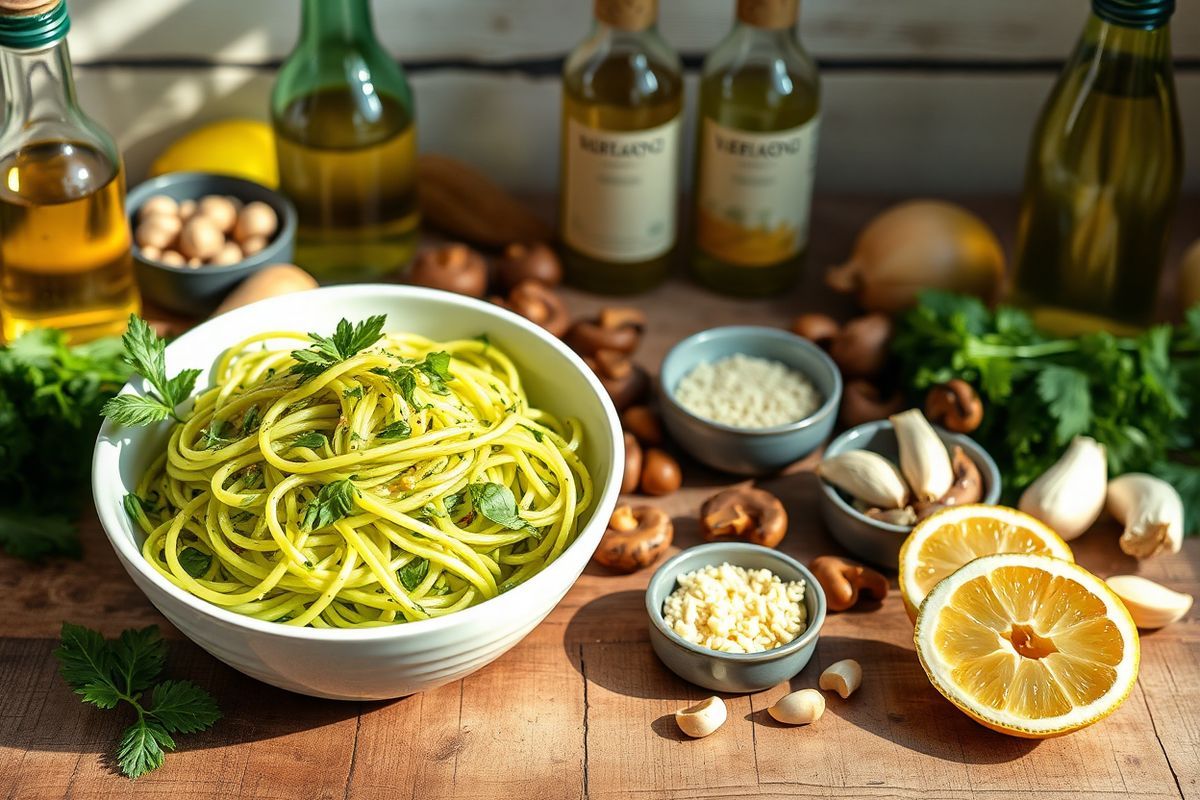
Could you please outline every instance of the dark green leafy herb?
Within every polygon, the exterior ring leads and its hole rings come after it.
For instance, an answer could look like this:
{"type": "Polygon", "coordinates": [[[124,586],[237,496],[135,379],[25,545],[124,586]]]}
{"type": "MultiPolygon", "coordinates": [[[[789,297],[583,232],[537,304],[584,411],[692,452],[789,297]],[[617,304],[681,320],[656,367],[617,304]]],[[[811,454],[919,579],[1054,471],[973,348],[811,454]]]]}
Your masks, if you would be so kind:
{"type": "Polygon", "coordinates": [[[377,315],[353,325],[344,319],[340,320],[333,335],[328,337],[310,332],[309,337],[313,344],[309,349],[293,351],[291,355],[297,362],[291,369],[290,374],[300,374],[306,379],[316,376],[330,367],[353,356],[382,339],[382,329],[386,322],[386,315],[377,315]]]}
{"type": "Polygon", "coordinates": [[[212,562],[212,556],[192,547],[185,547],[179,554],[178,558],[183,569],[193,578],[198,578],[207,572],[212,562]]]}
{"type": "Polygon", "coordinates": [[[537,442],[541,443],[544,439],[544,435],[542,431],[527,425],[522,424],[521,426],[530,432],[534,437],[537,442]]]}
{"type": "Polygon", "coordinates": [[[199,441],[200,446],[204,449],[215,449],[230,444],[229,440],[224,437],[224,433],[226,425],[225,421],[220,420],[213,418],[208,427],[202,430],[199,441]]]}
{"type": "Polygon", "coordinates": [[[306,505],[302,520],[302,528],[307,531],[314,531],[324,528],[349,515],[352,510],[357,491],[350,479],[342,479],[324,485],[313,500],[306,505]]]}
{"type": "Polygon", "coordinates": [[[489,335],[485,332],[472,338],[482,343],[485,351],[491,346],[491,341],[489,335]]]}
{"type": "Polygon", "coordinates": [[[372,372],[389,378],[411,407],[416,407],[415,392],[417,385],[416,375],[420,373],[426,377],[429,392],[440,395],[450,394],[445,382],[454,379],[448,369],[452,358],[448,353],[441,351],[427,354],[421,362],[407,362],[394,369],[374,368],[372,372]]]}
{"type": "Polygon", "coordinates": [[[243,415],[241,430],[241,436],[245,437],[258,429],[261,419],[261,413],[258,405],[249,407],[243,415]]]}
{"type": "Polygon", "coordinates": [[[137,372],[152,387],[143,395],[124,394],[113,398],[103,406],[102,414],[121,424],[132,426],[141,426],[170,418],[183,422],[174,409],[189,397],[200,373],[200,369],[186,369],[169,379],[165,372],[165,340],[161,339],[145,321],[136,315],[131,315],[122,341],[124,346],[123,360],[137,372]]]}
{"type": "Polygon", "coordinates": [[[302,447],[316,450],[321,448],[328,444],[328,440],[324,433],[316,431],[309,431],[298,436],[290,442],[292,447],[302,447]]]}
{"type": "Polygon", "coordinates": [[[387,425],[376,434],[376,438],[380,439],[389,440],[404,439],[410,437],[412,432],[411,427],[405,420],[398,420],[387,425]]]}
{"type": "Polygon", "coordinates": [[[398,574],[399,580],[406,590],[413,591],[426,577],[429,571],[430,563],[425,557],[416,557],[410,561],[399,569],[398,574]]]}
{"type": "Polygon", "coordinates": [[[489,520],[512,530],[528,529],[537,532],[519,515],[514,494],[507,486],[491,482],[469,484],[468,492],[475,510],[489,520]]]}
{"type": "Polygon", "coordinates": [[[1073,436],[1087,434],[1105,445],[1111,475],[1140,470],[1163,476],[1180,492],[1188,512],[1187,531],[1200,530],[1200,446],[1193,411],[1200,408],[1200,307],[1190,309],[1182,326],[1156,326],[1135,337],[1118,337],[1101,331],[1073,338],[1054,338],[1038,330],[1025,312],[1003,306],[992,313],[977,299],[939,292],[924,293],[918,306],[900,319],[892,348],[905,387],[918,403],[930,386],[957,377],[977,387],[986,412],[982,426],[973,434],[997,461],[1003,475],[1006,496],[1010,501],[1059,458],[1073,436]]]}
{"type": "Polygon", "coordinates": [[[362,385],[357,385],[343,391],[343,398],[363,399],[364,391],[362,385]]]}
{"type": "Polygon", "coordinates": [[[177,747],[171,734],[199,732],[210,727],[222,716],[210,693],[189,681],[171,680],[159,681],[166,660],[167,650],[156,626],[123,632],[115,642],[105,640],[98,632],[70,623],[63,623],[60,645],[55,651],[63,678],[84,701],[103,709],[113,709],[122,701],[132,706],[137,715],[136,721],[124,731],[118,744],[117,758],[121,773],[136,778],[162,765],[166,752],[177,747]],[[144,697],[149,689],[149,703],[144,697]]]}

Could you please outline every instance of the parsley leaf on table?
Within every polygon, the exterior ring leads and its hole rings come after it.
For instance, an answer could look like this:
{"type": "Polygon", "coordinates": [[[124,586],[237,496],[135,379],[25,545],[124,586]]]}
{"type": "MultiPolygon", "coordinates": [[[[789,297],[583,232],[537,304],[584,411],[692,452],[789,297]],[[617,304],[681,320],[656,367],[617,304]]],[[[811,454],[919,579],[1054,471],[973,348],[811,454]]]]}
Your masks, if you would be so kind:
{"type": "Polygon", "coordinates": [[[309,338],[313,343],[309,349],[293,351],[291,355],[297,363],[291,368],[291,374],[299,374],[307,379],[318,375],[326,369],[357,354],[364,349],[376,343],[382,336],[382,329],[386,322],[386,315],[377,315],[353,325],[346,319],[339,320],[333,335],[328,337],[313,333],[309,333],[309,338]]]}
{"type": "Polygon", "coordinates": [[[117,748],[117,759],[121,772],[131,778],[136,778],[162,765],[166,752],[177,748],[171,733],[192,733],[208,729],[222,716],[211,694],[187,680],[160,680],[168,650],[156,626],[124,631],[116,641],[107,641],[97,632],[81,626],[63,622],[60,646],[53,652],[60,663],[60,673],[69,686],[85,702],[103,709],[113,709],[122,702],[128,703],[137,714],[136,721],[123,732],[117,748]]]}
{"type": "Polygon", "coordinates": [[[169,379],[165,374],[165,340],[157,336],[149,324],[136,315],[130,315],[127,331],[122,338],[125,350],[124,360],[153,387],[144,396],[130,395],[119,395],[105,404],[102,411],[104,416],[124,425],[141,426],[171,418],[179,422],[183,422],[174,410],[191,395],[201,369],[185,369],[169,379]]]}

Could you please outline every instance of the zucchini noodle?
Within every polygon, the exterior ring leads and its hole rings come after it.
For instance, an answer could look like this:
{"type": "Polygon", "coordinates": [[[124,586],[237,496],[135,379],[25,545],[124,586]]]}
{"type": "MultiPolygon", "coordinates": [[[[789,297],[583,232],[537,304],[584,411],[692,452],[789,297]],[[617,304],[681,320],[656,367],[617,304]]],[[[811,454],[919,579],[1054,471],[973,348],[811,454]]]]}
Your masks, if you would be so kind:
{"type": "Polygon", "coordinates": [[[436,342],[411,334],[390,334],[349,357],[311,367],[292,354],[316,341],[298,332],[266,332],[235,344],[217,361],[212,387],[199,394],[190,413],[173,425],[165,452],[153,463],[125,505],[144,533],[143,556],[171,582],[205,601],[254,618],[297,626],[352,628],[393,624],[445,615],[490,599],[532,577],[559,556],[576,537],[581,516],[593,501],[593,482],[579,456],[581,425],[529,406],[516,368],[506,355],[483,339],[436,342]]]}

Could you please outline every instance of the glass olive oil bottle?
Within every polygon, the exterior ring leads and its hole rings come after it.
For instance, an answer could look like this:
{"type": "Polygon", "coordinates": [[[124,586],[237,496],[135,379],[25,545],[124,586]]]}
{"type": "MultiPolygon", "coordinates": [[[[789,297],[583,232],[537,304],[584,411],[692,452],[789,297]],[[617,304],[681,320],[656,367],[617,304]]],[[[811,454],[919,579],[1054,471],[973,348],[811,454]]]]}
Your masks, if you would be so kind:
{"type": "Polygon", "coordinates": [[[1144,326],[1152,320],[1171,218],[1179,195],[1182,170],[1181,132],[1171,62],[1169,22],[1175,0],[1092,0],[1092,11],[1081,39],[1041,114],[1029,158],[1017,242],[1014,298],[1031,309],[1039,323],[1062,334],[1100,328],[1122,331],[1144,326]]]}
{"type": "Polygon", "coordinates": [[[304,0],[300,41],[281,67],[271,100],[281,188],[296,205],[299,219],[295,260],[325,283],[375,278],[397,272],[408,264],[416,248],[419,216],[415,183],[416,141],[413,100],[404,72],[374,37],[368,0],[304,0]]]}
{"type": "Polygon", "coordinates": [[[697,281],[720,292],[743,295],[761,295],[782,291],[796,279],[806,253],[819,121],[820,96],[816,66],[795,35],[799,0],[738,0],[734,30],[707,56],[702,69],[693,216],[692,271],[697,281]]]}
{"type": "Polygon", "coordinates": [[[656,31],[657,0],[595,0],[595,23],[591,34],[567,58],[564,66],[561,166],[560,234],[564,245],[564,263],[568,280],[586,289],[613,294],[643,291],[662,281],[669,272],[677,241],[679,145],[682,99],[681,61],[656,31]]]}
{"type": "Polygon", "coordinates": [[[69,18],[63,1],[47,10],[43,7],[28,15],[0,15],[0,67],[4,82],[5,119],[0,134],[0,318],[4,340],[10,341],[31,328],[51,326],[64,329],[73,342],[122,333],[129,315],[141,309],[131,260],[131,235],[124,211],[125,186],[120,156],[113,141],[77,104],[67,43],[69,18]]]}

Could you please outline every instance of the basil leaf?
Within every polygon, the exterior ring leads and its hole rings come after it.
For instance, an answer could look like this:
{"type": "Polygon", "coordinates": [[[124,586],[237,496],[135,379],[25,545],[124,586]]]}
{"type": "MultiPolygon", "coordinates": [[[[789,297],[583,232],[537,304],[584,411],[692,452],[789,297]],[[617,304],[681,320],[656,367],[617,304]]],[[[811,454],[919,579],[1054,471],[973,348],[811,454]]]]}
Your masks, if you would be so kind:
{"type": "Polygon", "coordinates": [[[491,482],[471,484],[468,488],[469,495],[476,511],[492,522],[499,524],[511,530],[519,530],[529,527],[527,522],[519,516],[515,496],[507,486],[491,482]]]}
{"type": "Polygon", "coordinates": [[[204,553],[198,549],[193,547],[186,547],[180,552],[178,557],[181,565],[186,573],[193,578],[197,578],[206,573],[212,562],[212,556],[204,553]]]}
{"type": "Polygon", "coordinates": [[[398,576],[401,583],[407,591],[414,591],[426,577],[429,571],[429,560],[423,557],[416,557],[403,566],[398,571],[398,576]]]}

